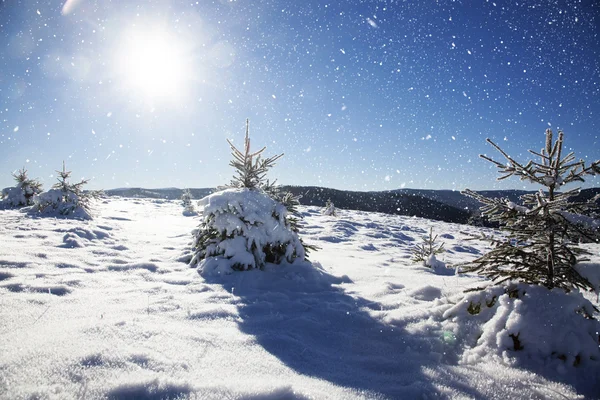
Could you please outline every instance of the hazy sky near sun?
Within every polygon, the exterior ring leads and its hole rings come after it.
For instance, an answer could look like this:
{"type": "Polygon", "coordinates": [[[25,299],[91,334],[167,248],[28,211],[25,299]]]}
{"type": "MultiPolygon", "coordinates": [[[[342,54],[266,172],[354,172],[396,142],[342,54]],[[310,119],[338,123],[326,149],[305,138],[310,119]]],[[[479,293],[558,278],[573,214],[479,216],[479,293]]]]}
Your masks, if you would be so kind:
{"type": "MultiPolygon", "coordinates": [[[[24,166],[49,187],[64,159],[74,178],[93,178],[89,188],[144,187],[212,187],[230,182],[228,138],[241,145],[247,117],[254,147],[267,146],[266,155],[286,153],[269,175],[284,184],[315,185],[354,190],[381,190],[401,188],[460,189],[523,188],[523,183],[514,179],[497,183],[495,167],[477,157],[480,153],[497,156],[484,139],[489,137],[520,161],[528,159],[527,149],[540,150],[547,127],[565,130],[566,147],[585,160],[600,159],[600,5],[596,0],[538,1],[327,1],[239,0],[194,1],[104,0],[55,1],[13,0],[0,2],[0,187],[13,186],[11,172],[24,166]]],[[[600,186],[598,178],[588,181],[587,186],[600,186]]]]}

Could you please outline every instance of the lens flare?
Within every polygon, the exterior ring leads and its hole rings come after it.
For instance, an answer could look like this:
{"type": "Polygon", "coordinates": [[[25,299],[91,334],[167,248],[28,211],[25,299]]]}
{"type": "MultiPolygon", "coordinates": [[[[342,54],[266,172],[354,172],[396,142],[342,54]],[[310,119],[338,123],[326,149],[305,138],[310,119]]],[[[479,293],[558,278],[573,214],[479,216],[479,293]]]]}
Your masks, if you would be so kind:
{"type": "Polygon", "coordinates": [[[121,84],[135,96],[154,101],[164,100],[177,101],[183,97],[188,83],[192,80],[193,75],[191,57],[191,53],[179,37],[166,30],[158,28],[135,28],[127,31],[122,35],[116,54],[115,66],[117,75],[121,84]]]}

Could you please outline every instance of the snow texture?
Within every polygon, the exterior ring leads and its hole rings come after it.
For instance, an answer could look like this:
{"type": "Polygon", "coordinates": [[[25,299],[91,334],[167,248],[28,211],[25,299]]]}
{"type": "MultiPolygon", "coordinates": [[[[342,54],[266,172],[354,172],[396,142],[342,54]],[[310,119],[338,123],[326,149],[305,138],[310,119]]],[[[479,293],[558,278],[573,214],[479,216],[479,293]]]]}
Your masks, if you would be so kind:
{"type": "MultiPolygon", "coordinates": [[[[563,293],[518,285],[519,297],[511,297],[500,288],[489,288],[481,292],[463,293],[469,287],[486,285],[486,281],[472,275],[443,276],[411,261],[411,249],[432,227],[443,235],[448,250],[437,257],[446,265],[457,265],[489,250],[487,243],[470,239],[469,234],[492,233],[486,229],[408,217],[337,209],[338,218],[325,217],[317,207],[299,207],[305,217],[300,233],[308,244],[318,245],[320,250],[311,254],[312,264],[303,263],[204,277],[188,266],[191,255],[190,231],[196,227],[199,219],[182,216],[180,201],[110,198],[98,203],[98,216],[93,220],[37,218],[17,210],[0,210],[0,399],[295,399],[595,399],[600,392],[600,366],[597,357],[597,321],[584,318],[577,310],[599,317],[588,301],[598,305],[595,294],[563,293]],[[469,301],[481,303],[479,314],[469,314],[469,301]],[[511,334],[517,334],[522,350],[515,351],[511,334]]],[[[600,245],[584,244],[593,254],[585,268],[600,265],[600,245]]],[[[205,204],[215,210],[225,205],[224,198],[217,201],[205,204]]]]}

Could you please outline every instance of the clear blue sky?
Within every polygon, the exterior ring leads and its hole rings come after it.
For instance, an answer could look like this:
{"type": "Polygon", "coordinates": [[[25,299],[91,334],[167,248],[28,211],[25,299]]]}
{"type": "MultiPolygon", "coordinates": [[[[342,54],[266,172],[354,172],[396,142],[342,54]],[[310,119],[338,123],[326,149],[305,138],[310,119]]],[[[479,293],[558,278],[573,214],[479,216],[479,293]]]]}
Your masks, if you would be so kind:
{"type": "MultiPolygon", "coordinates": [[[[528,159],[526,150],[542,148],[545,128],[564,128],[567,147],[587,161],[600,158],[600,3],[594,0],[568,1],[340,1],[226,0],[204,1],[93,0],[67,1],[0,0],[0,187],[13,186],[10,172],[24,166],[49,187],[64,159],[76,178],[92,178],[90,188],[141,187],[212,187],[230,182],[228,138],[242,144],[246,118],[250,118],[251,138],[256,147],[267,145],[266,154],[286,153],[269,175],[284,184],[316,185],[355,190],[381,190],[401,188],[462,189],[523,188],[519,180],[497,181],[494,166],[478,158],[479,153],[496,154],[484,141],[489,136],[517,159],[528,159]]],[[[588,181],[587,186],[600,186],[598,178],[588,181]]]]}

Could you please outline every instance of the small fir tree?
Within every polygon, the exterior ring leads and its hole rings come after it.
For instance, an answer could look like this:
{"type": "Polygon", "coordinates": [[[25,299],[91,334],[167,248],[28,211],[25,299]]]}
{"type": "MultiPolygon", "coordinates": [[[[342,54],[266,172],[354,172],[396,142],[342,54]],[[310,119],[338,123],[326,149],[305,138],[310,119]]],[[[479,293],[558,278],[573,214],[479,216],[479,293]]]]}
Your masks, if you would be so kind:
{"type": "Polygon", "coordinates": [[[308,248],[298,236],[298,223],[300,215],[296,210],[298,198],[288,193],[279,193],[273,184],[266,180],[266,173],[283,154],[263,159],[262,155],[264,147],[256,152],[251,152],[248,121],[246,121],[246,133],[243,151],[239,150],[229,141],[233,158],[229,164],[235,168],[235,174],[228,188],[220,191],[204,198],[199,202],[204,206],[201,224],[194,234],[193,256],[190,265],[199,267],[202,274],[221,273],[228,273],[234,270],[262,269],[266,263],[279,264],[284,261],[305,260],[308,248]]]}
{"type": "Polygon", "coordinates": [[[6,188],[2,190],[0,198],[3,200],[0,202],[9,207],[19,207],[30,206],[34,204],[33,200],[35,196],[42,192],[42,184],[36,179],[29,178],[27,174],[27,170],[24,168],[11,174],[17,183],[15,187],[6,188]]]}
{"type": "Polygon", "coordinates": [[[435,260],[435,256],[444,252],[444,243],[438,244],[437,241],[438,235],[433,235],[432,227],[430,228],[429,235],[422,238],[423,242],[414,246],[412,250],[412,260],[415,262],[423,262],[427,266],[431,266],[432,261],[436,261],[435,260]],[[432,256],[434,259],[432,260],[432,256]]]}
{"type": "Polygon", "coordinates": [[[598,222],[584,215],[597,207],[596,203],[600,195],[583,202],[568,202],[568,199],[579,192],[579,188],[558,192],[561,187],[573,182],[583,182],[585,176],[600,174],[600,159],[587,167],[583,160],[576,161],[572,152],[563,157],[563,132],[559,131],[557,140],[553,142],[553,132],[547,129],[545,147],[539,152],[529,151],[540,158],[540,162],[530,161],[524,165],[516,161],[489,139],[487,140],[508,162],[502,163],[484,155],[479,156],[496,165],[502,175],[499,180],[514,176],[544,187],[537,192],[521,196],[522,206],[503,198],[488,198],[467,189],[463,193],[478,200],[484,204],[481,208],[482,215],[501,224],[508,233],[507,240],[489,239],[494,246],[493,250],[471,262],[465,271],[479,273],[499,283],[511,280],[544,286],[550,289],[557,287],[568,291],[573,288],[592,289],[591,284],[573,268],[586,252],[576,245],[579,241],[598,241],[600,237],[598,222]]]}
{"type": "Polygon", "coordinates": [[[86,219],[92,219],[92,214],[91,205],[93,200],[98,198],[102,193],[102,191],[84,191],[82,187],[90,181],[83,178],[79,183],[72,183],[69,181],[72,171],[67,171],[64,162],[62,171],[56,171],[58,174],[58,182],[53,185],[52,189],[39,195],[35,199],[37,211],[44,214],[54,214],[86,219]]]}
{"type": "Polygon", "coordinates": [[[184,214],[187,215],[195,215],[196,211],[194,206],[192,202],[192,195],[190,189],[184,189],[181,197],[182,203],[183,208],[184,206],[184,214]]]}
{"type": "Polygon", "coordinates": [[[336,216],[336,210],[334,204],[331,200],[332,199],[328,199],[322,212],[322,214],[330,216],[336,216]]]}

